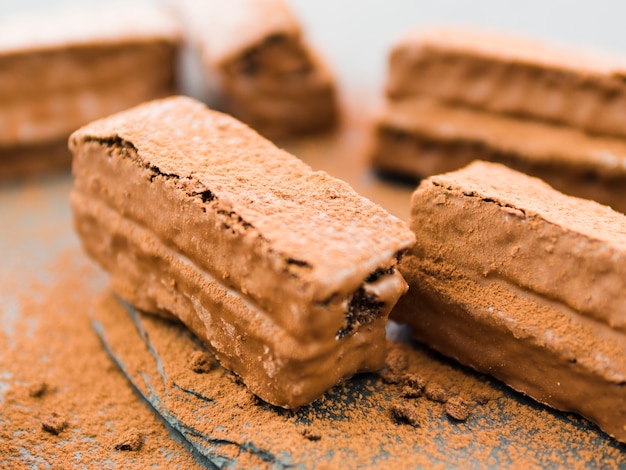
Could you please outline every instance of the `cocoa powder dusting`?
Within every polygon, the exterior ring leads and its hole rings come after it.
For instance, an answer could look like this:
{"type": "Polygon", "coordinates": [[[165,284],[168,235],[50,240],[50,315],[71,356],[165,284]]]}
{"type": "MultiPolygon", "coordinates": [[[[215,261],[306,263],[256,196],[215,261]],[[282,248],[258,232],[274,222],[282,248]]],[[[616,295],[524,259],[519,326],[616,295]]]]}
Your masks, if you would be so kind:
{"type": "Polygon", "coordinates": [[[159,418],[138,397],[126,379],[108,357],[93,330],[87,315],[96,293],[105,286],[103,276],[84,256],[72,235],[67,202],[71,181],[68,175],[56,175],[48,179],[1,187],[0,196],[0,219],[10,222],[10,230],[0,232],[3,262],[0,266],[0,468],[147,468],[154,467],[201,468],[186,447],[170,435],[159,418]],[[113,450],[126,431],[131,429],[139,430],[144,437],[143,445],[137,452],[121,452],[113,450]]]}
{"type": "Polygon", "coordinates": [[[192,441],[233,466],[282,468],[301,463],[304,468],[340,468],[349,456],[351,467],[368,467],[377,462],[384,466],[435,467],[474,462],[479,465],[491,458],[493,466],[514,466],[508,455],[527,466],[564,465],[576,467],[583,466],[577,455],[594,447],[592,460],[607,463],[619,457],[619,447],[610,442],[602,444],[592,432],[577,426],[560,414],[520,397],[503,386],[457,365],[416,344],[389,342],[389,358],[387,366],[380,374],[364,374],[335,387],[315,403],[296,410],[283,410],[266,404],[256,398],[230,373],[219,367],[206,374],[198,375],[186,368],[187,350],[197,350],[198,344],[180,333],[180,327],[160,318],[139,313],[131,322],[126,311],[113,296],[105,297],[95,317],[109,333],[105,340],[114,352],[137,336],[133,322],[148,333],[151,347],[119,352],[116,356],[131,376],[136,375],[135,366],[151,374],[150,391],[162,397],[161,405],[180,421],[193,427],[192,441]],[[426,383],[434,390],[447,390],[448,399],[445,404],[422,396],[406,397],[404,391],[407,386],[418,387],[426,383]],[[402,364],[403,378],[398,384],[387,384],[380,375],[398,363],[402,364]],[[155,350],[162,364],[162,371],[148,364],[153,357],[149,349],[155,350]],[[195,436],[207,435],[225,445],[216,445],[195,436]],[[255,444],[253,449],[243,444],[248,438],[255,444]],[[205,418],[201,423],[196,418],[200,409],[205,418]],[[542,439],[531,438],[538,433],[542,439]]]}
{"type": "MultiPolygon", "coordinates": [[[[190,441],[212,445],[220,459],[215,465],[242,468],[284,468],[291,465],[306,468],[384,467],[415,468],[475,467],[548,468],[618,467],[626,464],[626,447],[612,440],[578,416],[556,412],[527,399],[499,383],[456,364],[418,344],[390,341],[386,367],[379,373],[363,374],[335,387],[314,403],[292,412],[272,407],[253,396],[239,380],[213,361],[211,355],[179,327],[161,318],[139,315],[151,345],[159,351],[158,362],[125,309],[111,296],[96,304],[106,288],[106,277],[86,259],[73,235],[67,202],[71,180],[68,176],[16,186],[0,191],[0,218],[12,221],[12,230],[0,233],[0,247],[10,246],[0,269],[0,468],[40,467],[65,468],[200,468],[207,463],[182,440],[138,393],[161,400],[155,404],[181,422],[193,424],[191,431],[180,428],[190,441]],[[99,312],[113,354],[125,367],[124,374],[107,353],[90,320],[99,312]],[[57,435],[43,430],[43,423],[58,431],[57,435]]],[[[341,134],[339,141],[301,141],[295,152],[316,167],[348,180],[358,191],[384,203],[394,213],[407,214],[410,190],[392,189],[367,177],[364,163],[331,158],[365,140],[362,131],[341,134]]]]}
{"type": "Polygon", "coordinates": [[[20,296],[20,315],[15,324],[14,344],[0,358],[0,369],[8,379],[9,385],[0,404],[0,425],[3,431],[0,448],[0,467],[12,468],[19,462],[29,465],[52,465],[55,469],[85,466],[163,466],[168,456],[182,468],[199,468],[192,455],[178,442],[171,437],[159,418],[139,400],[131,387],[105,353],[87,318],[93,294],[83,280],[98,277],[92,267],[76,267],[73,259],[80,253],[72,252],[62,256],[49,272],[56,277],[55,286],[31,285],[31,292],[38,292],[34,299],[27,293],[20,296]],[[121,438],[129,429],[139,429],[146,438],[143,448],[133,439],[121,438]],[[126,453],[113,450],[134,450],[137,457],[130,460],[126,453]],[[38,380],[45,375],[54,386],[44,385],[38,380]]]}

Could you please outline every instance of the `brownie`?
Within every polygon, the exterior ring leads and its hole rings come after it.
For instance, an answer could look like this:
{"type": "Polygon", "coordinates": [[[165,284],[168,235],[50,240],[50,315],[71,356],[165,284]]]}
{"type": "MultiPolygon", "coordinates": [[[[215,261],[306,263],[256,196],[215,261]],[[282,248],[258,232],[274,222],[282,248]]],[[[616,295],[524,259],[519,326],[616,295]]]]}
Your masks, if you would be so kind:
{"type": "Polygon", "coordinates": [[[344,377],[381,367],[385,356],[385,323],[390,310],[407,286],[395,266],[402,253],[414,243],[414,236],[404,223],[353,191],[347,184],[311,168],[229,116],[211,110],[191,98],[175,97],[152,102],[88,125],[70,136],[75,184],[71,198],[76,229],[87,252],[110,273],[113,290],[143,311],[178,317],[214,350],[222,365],[239,374],[251,391],[270,403],[293,408],[313,400],[344,377]]]}
{"type": "Polygon", "coordinates": [[[626,216],[595,202],[563,195],[542,181],[494,163],[476,162],[461,170],[428,178],[421,183],[412,198],[411,226],[417,237],[417,245],[405,256],[400,269],[410,286],[408,295],[401,299],[392,315],[393,319],[410,324],[415,337],[460,362],[500,379],[515,389],[557,409],[579,413],[619,440],[626,441],[623,423],[626,419],[626,296],[626,272],[626,216]]]}
{"type": "Polygon", "coordinates": [[[283,0],[239,0],[231,1],[211,0],[200,2],[189,0],[175,0],[174,5],[185,27],[187,39],[199,52],[204,73],[219,98],[212,97],[217,106],[245,122],[266,136],[273,138],[330,129],[336,124],[338,112],[334,80],[328,68],[306,42],[299,21],[283,0]]]}
{"type": "Polygon", "coordinates": [[[148,100],[172,94],[174,87],[175,59],[179,39],[177,25],[154,5],[140,3],[131,5],[100,5],[96,8],[76,7],[47,14],[20,16],[4,19],[0,25],[0,158],[3,163],[3,169],[0,174],[9,176],[39,171],[47,167],[69,166],[71,156],[66,147],[69,134],[80,126],[90,121],[148,100]]]}

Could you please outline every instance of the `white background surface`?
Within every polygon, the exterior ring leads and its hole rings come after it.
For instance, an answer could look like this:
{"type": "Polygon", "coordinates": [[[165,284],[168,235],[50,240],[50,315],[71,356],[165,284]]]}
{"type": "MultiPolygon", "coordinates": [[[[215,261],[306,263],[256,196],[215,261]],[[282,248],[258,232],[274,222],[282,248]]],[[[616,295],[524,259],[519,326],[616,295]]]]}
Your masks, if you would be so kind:
{"type": "MultiPolygon", "coordinates": [[[[386,59],[390,47],[399,35],[413,28],[429,25],[474,25],[514,33],[518,33],[567,45],[578,45],[618,52],[626,56],[626,0],[620,0],[366,0],[288,0],[299,17],[307,34],[332,66],[343,86],[374,89],[379,90],[386,74],[386,59]]],[[[6,19],[13,13],[26,10],[49,9],[63,3],[77,3],[78,0],[0,0],[0,19],[6,19]]],[[[83,0],[79,3],[98,3],[102,0],[83,0]]]]}

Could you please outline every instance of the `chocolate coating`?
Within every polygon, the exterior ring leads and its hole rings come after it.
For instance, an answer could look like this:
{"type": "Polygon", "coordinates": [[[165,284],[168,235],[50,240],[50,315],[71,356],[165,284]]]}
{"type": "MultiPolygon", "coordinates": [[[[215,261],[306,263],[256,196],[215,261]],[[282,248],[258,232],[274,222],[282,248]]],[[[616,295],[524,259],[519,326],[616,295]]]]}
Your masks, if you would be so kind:
{"type": "Polygon", "coordinates": [[[0,24],[0,157],[6,174],[29,172],[47,166],[56,167],[69,162],[70,156],[66,149],[63,156],[57,151],[59,142],[65,142],[72,131],[90,121],[155,98],[170,95],[174,88],[175,58],[179,39],[177,26],[154,5],[138,3],[133,5],[101,6],[96,10],[84,8],[62,10],[50,15],[29,16],[12,18],[0,24]],[[142,21],[137,24],[136,17],[141,17],[142,21]],[[46,159],[46,153],[53,154],[46,159]]]}
{"type": "Polygon", "coordinates": [[[185,25],[188,41],[195,45],[201,56],[206,76],[215,80],[220,97],[219,104],[224,110],[245,122],[264,135],[273,138],[302,133],[326,130],[336,125],[338,114],[334,81],[328,68],[307,43],[302,33],[299,21],[284,0],[236,0],[232,1],[210,0],[202,2],[187,0],[175,0],[176,10],[185,25]]]}
{"type": "Polygon", "coordinates": [[[455,170],[477,160],[485,160],[503,163],[512,168],[542,179],[558,190],[578,197],[595,200],[622,212],[626,212],[626,142],[620,138],[592,136],[577,129],[511,117],[444,103],[422,97],[389,104],[377,124],[373,163],[380,171],[419,178],[455,170]]]}
{"type": "Polygon", "coordinates": [[[500,34],[456,28],[452,29],[436,29],[413,32],[400,41],[391,53],[387,92],[390,99],[399,100],[418,95],[431,96],[446,102],[459,104],[488,111],[567,125],[593,133],[626,137],[626,84],[624,80],[626,73],[626,59],[609,55],[555,47],[525,39],[500,34]]]}
{"type": "Polygon", "coordinates": [[[542,182],[496,164],[477,162],[462,170],[429,178],[423,182],[413,196],[411,225],[418,239],[415,247],[405,258],[400,269],[410,285],[409,294],[401,300],[393,313],[393,318],[411,324],[415,337],[465,364],[492,375],[541,402],[562,410],[578,412],[621,441],[626,440],[623,424],[626,417],[626,342],[625,331],[626,305],[623,270],[626,253],[626,217],[594,202],[565,196],[542,182]]]}
{"type": "Polygon", "coordinates": [[[357,194],[348,185],[321,172],[314,172],[298,159],[280,150],[243,124],[190,99],[180,97],[154,102],[94,123],[74,133],[70,139],[76,179],[72,200],[76,227],[88,252],[112,273],[112,285],[120,295],[146,311],[177,316],[214,348],[223,364],[238,373],[253,392],[272,403],[291,408],[310,402],[343,377],[380,367],[384,359],[385,319],[406,285],[395,269],[397,256],[415,241],[405,224],[357,194]]]}

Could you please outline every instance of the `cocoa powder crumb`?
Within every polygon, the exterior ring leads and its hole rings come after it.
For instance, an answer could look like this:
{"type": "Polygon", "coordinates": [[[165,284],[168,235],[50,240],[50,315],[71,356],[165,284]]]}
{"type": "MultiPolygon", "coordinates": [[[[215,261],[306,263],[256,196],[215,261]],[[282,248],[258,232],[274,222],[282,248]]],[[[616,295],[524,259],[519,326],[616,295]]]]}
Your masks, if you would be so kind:
{"type": "Polygon", "coordinates": [[[484,394],[479,394],[474,397],[475,401],[478,405],[485,405],[489,402],[490,398],[488,395],[484,394]]]}
{"type": "Polygon", "coordinates": [[[400,396],[404,398],[416,398],[420,397],[422,393],[422,389],[415,389],[409,386],[404,386],[402,389],[400,396]]]}
{"type": "Polygon", "coordinates": [[[206,352],[202,351],[193,351],[189,356],[188,360],[189,368],[194,372],[200,374],[211,372],[216,366],[215,361],[211,355],[206,352]]]}
{"type": "Polygon", "coordinates": [[[115,450],[122,451],[130,451],[135,452],[140,450],[143,444],[143,435],[135,430],[127,430],[121,437],[118,443],[114,447],[115,450]]]}
{"type": "Polygon", "coordinates": [[[387,367],[391,370],[397,372],[401,372],[407,369],[408,365],[408,358],[405,352],[398,348],[393,347],[389,349],[385,362],[387,367]]]}
{"type": "Polygon", "coordinates": [[[28,395],[33,398],[39,398],[46,394],[48,390],[48,384],[45,382],[38,382],[31,385],[28,390],[28,395]]]}
{"type": "Polygon", "coordinates": [[[421,418],[419,412],[417,408],[411,405],[402,403],[395,403],[391,405],[390,410],[392,418],[394,419],[399,423],[408,424],[414,427],[419,427],[421,424],[421,418]]]}
{"type": "Polygon", "coordinates": [[[446,403],[445,407],[445,411],[448,416],[457,421],[465,421],[468,419],[470,412],[469,406],[465,402],[464,400],[457,396],[450,398],[446,403]]]}
{"type": "Polygon", "coordinates": [[[417,398],[421,396],[426,384],[426,382],[423,378],[416,374],[408,374],[403,377],[404,386],[401,393],[401,396],[407,398],[417,398]]]}
{"type": "Polygon", "coordinates": [[[425,391],[425,395],[428,400],[441,403],[445,403],[448,399],[447,394],[443,388],[434,386],[432,387],[427,387],[425,391]]]}
{"type": "Polygon", "coordinates": [[[386,368],[379,371],[378,375],[380,376],[384,383],[389,384],[397,384],[401,383],[403,379],[403,375],[396,372],[390,369],[386,368]]]}
{"type": "Polygon", "coordinates": [[[406,354],[400,348],[394,347],[389,348],[385,362],[385,368],[379,371],[379,375],[385,383],[392,384],[397,384],[402,382],[404,378],[404,372],[408,366],[408,359],[406,354]]]}
{"type": "Polygon", "coordinates": [[[66,419],[55,412],[53,412],[42,421],[42,428],[44,431],[54,435],[58,435],[69,426],[69,425],[66,419]]]}
{"type": "Polygon", "coordinates": [[[322,437],[321,433],[318,431],[310,427],[308,427],[302,430],[302,436],[310,441],[320,441],[322,437]]]}

